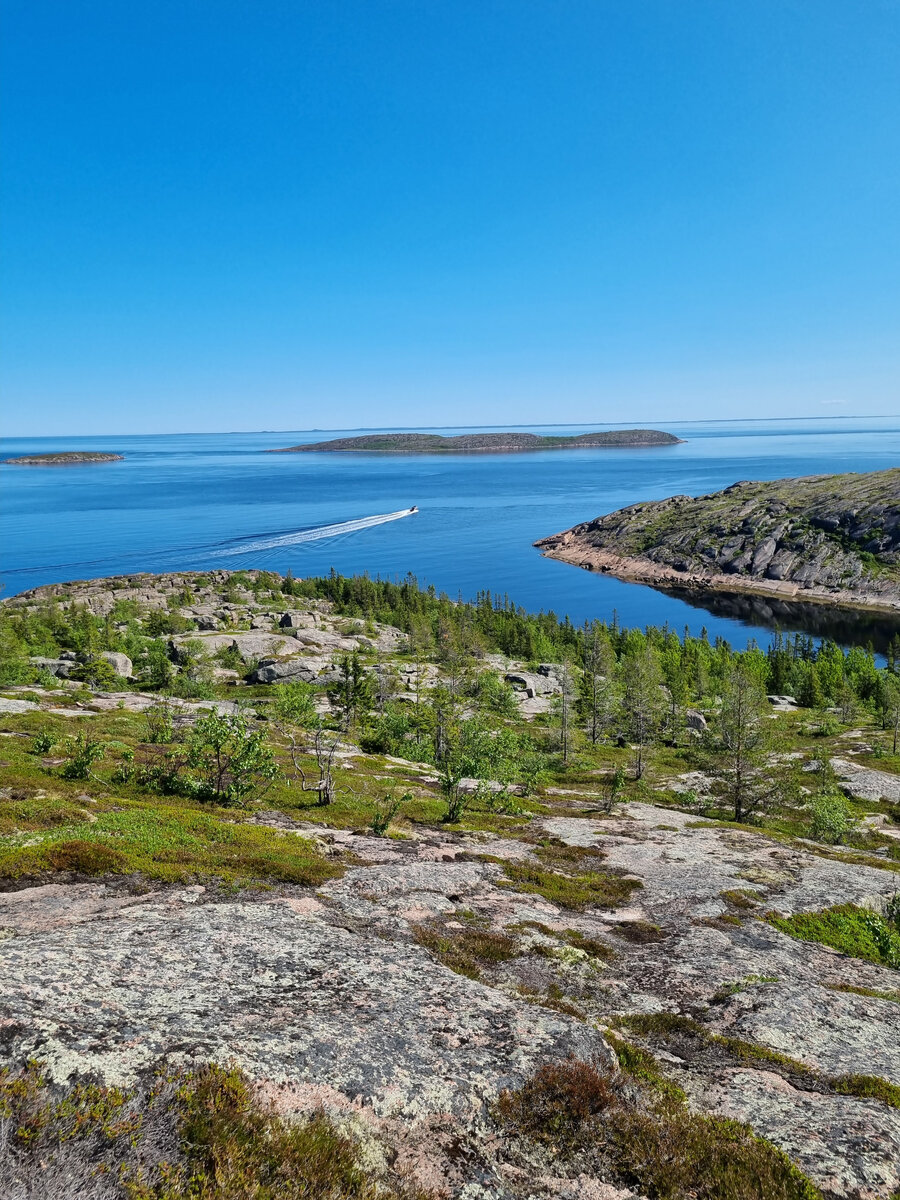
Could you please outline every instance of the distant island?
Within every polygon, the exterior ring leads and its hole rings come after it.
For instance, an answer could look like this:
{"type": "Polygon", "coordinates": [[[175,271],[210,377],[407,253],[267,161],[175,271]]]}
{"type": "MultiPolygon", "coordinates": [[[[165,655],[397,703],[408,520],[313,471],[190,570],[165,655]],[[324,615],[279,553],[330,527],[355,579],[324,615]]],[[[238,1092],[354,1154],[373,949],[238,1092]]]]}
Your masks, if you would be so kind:
{"type": "Polygon", "coordinates": [[[666,432],[644,429],[631,429],[599,432],[570,436],[547,436],[516,432],[481,433],[450,436],[422,433],[371,434],[268,450],[272,453],[317,452],[435,453],[484,452],[521,452],[550,449],[576,449],[602,447],[638,447],[679,444],[682,440],[666,432]]]}
{"type": "Polygon", "coordinates": [[[8,458],[2,461],[8,464],[47,466],[78,464],[99,463],[125,460],[124,456],[116,453],[81,451],[70,451],[33,454],[24,455],[8,458]]]}
{"type": "Polygon", "coordinates": [[[785,479],[768,482],[739,482],[719,492],[697,497],[678,495],[665,500],[635,504],[534,543],[546,556],[628,580],[664,588],[768,594],[785,599],[822,601],[837,605],[893,611],[900,609],[900,468],[878,472],[785,479]]]}

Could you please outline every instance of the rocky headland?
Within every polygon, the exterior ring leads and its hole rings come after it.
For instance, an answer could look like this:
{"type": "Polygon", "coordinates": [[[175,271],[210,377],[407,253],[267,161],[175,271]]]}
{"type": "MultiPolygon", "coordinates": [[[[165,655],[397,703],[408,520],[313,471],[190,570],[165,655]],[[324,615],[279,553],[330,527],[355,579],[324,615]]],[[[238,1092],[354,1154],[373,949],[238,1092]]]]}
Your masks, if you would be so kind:
{"type": "Polygon", "coordinates": [[[900,468],[880,472],[736,483],[722,491],[697,497],[683,495],[632,505],[535,542],[545,556],[652,586],[702,592],[753,593],[777,598],[893,612],[900,609],[900,468]]]}
{"type": "Polygon", "coordinates": [[[270,450],[274,453],[305,452],[447,453],[498,452],[521,452],[551,449],[580,449],[602,447],[640,447],[678,444],[682,440],[667,432],[645,429],[614,430],[569,436],[546,436],[517,432],[478,433],[450,436],[422,433],[368,434],[270,450]]]}
{"type": "Polygon", "coordinates": [[[103,463],[124,460],[123,454],[107,452],[71,451],[21,455],[2,460],[8,464],[44,466],[103,463]]]}

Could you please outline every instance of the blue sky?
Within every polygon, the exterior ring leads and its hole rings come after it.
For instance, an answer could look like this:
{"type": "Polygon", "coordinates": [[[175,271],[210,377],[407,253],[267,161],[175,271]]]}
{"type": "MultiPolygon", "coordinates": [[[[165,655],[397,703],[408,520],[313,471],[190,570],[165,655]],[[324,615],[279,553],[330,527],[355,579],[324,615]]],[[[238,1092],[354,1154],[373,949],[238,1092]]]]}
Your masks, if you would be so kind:
{"type": "Polygon", "coordinates": [[[900,409],[900,11],[897,0],[339,0],[55,0],[3,0],[2,381],[6,435],[613,421],[894,413],[900,409]]]}

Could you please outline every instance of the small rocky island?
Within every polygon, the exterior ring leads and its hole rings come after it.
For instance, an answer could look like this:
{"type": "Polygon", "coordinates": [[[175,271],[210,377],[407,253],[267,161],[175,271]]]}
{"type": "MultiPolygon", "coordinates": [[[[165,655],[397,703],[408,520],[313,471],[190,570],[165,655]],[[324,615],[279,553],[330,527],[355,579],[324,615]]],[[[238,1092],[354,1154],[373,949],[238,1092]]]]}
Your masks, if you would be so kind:
{"type": "Polygon", "coordinates": [[[124,456],[118,453],[91,451],[65,451],[22,455],[8,458],[3,461],[7,464],[47,466],[102,463],[124,460],[124,456]]]}
{"type": "Polygon", "coordinates": [[[534,543],[547,556],[629,580],[666,588],[756,593],[890,611],[900,609],[900,468],[880,472],[794,478],[765,482],[739,482],[719,492],[697,497],[681,495],[658,501],[635,504],[534,543]]]}
{"type": "Polygon", "coordinates": [[[476,433],[450,436],[426,433],[377,433],[275,449],[268,451],[274,453],[305,452],[447,453],[472,452],[521,452],[551,449],[581,449],[603,447],[641,447],[679,444],[682,440],[667,432],[645,429],[611,430],[571,436],[547,436],[518,432],[476,433]]]}

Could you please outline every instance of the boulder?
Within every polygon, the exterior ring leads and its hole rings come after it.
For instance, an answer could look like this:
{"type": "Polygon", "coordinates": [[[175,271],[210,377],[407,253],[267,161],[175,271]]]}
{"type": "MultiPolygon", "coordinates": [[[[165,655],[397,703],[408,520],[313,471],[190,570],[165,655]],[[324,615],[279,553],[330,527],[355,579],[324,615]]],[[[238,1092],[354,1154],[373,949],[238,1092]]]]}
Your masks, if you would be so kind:
{"type": "Polygon", "coordinates": [[[205,655],[212,656],[222,648],[235,648],[246,661],[252,662],[277,655],[295,653],[298,648],[294,638],[277,633],[253,631],[233,633],[209,633],[199,636],[194,633],[182,635],[176,635],[170,639],[170,658],[173,651],[177,656],[181,644],[188,640],[200,644],[205,655]]]}
{"type": "Polygon", "coordinates": [[[705,715],[693,708],[688,708],[685,713],[685,725],[687,729],[696,731],[701,733],[706,730],[708,723],[705,715]]]}
{"type": "Polygon", "coordinates": [[[13,699],[0,697],[0,713],[15,714],[21,714],[40,710],[40,705],[32,701],[28,701],[23,699],[13,699]]]}
{"type": "Polygon", "coordinates": [[[125,653],[109,651],[101,651],[99,657],[106,661],[120,677],[128,679],[132,677],[133,673],[133,665],[131,660],[125,653]]]}
{"type": "Polygon", "coordinates": [[[269,684],[284,681],[293,681],[314,682],[318,677],[316,664],[304,659],[294,659],[280,660],[268,658],[261,661],[258,666],[248,677],[249,682],[254,683],[269,684]]]}
{"type": "Polygon", "coordinates": [[[286,612],[281,615],[278,621],[279,626],[283,629],[306,629],[314,626],[315,622],[313,617],[310,613],[296,612],[286,612]]]}
{"type": "Polygon", "coordinates": [[[538,673],[534,673],[522,671],[511,671],[504,674],[505,681],[509,683],[517,690],[525,693],[526,697],[531,698],[558,693],[560,689],[558,681],[555,677],[539,669],[538,673]]]}
{"type": "Polygon", "coordinates": [[[39,668],[55,676],[62,678],[68,678],[72,669],[76,664],[74,659],[52,658],[41,656],[32,656],[29,661],[39,668]]]}

